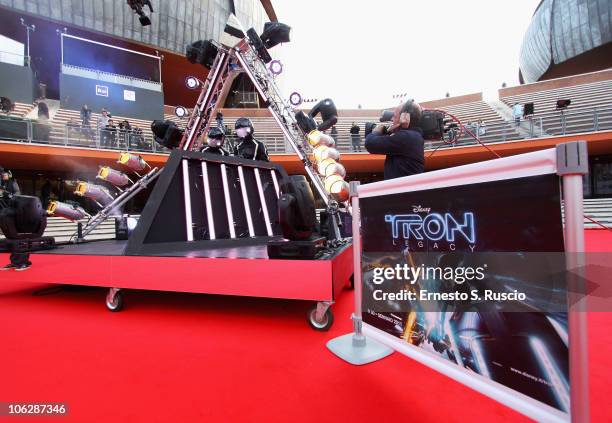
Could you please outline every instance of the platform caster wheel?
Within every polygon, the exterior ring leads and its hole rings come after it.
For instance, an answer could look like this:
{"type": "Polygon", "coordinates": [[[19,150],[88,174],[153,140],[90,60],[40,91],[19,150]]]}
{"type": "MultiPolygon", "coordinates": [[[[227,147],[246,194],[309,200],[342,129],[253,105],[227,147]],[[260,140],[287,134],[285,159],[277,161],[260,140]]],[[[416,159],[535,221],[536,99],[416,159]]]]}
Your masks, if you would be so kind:
{"type": "Polygon", "coordinates": [[[333,313],[329,307],[323,316],[323,318],[319,321],[316,317],[317,307],[316,305],[308,312],[308,321],[310,326],[314,329],[318,331],[328,331],[333,324],[334,320],[333,313]]]}
{"type": "Polygon", "coordinates": [[[114,294],[111,298],[109,294],[106,299],[106,306],[109,311],[114,312],[118,312],[122,310],[123,306],[123,293],[120,291],[114,294]]]}

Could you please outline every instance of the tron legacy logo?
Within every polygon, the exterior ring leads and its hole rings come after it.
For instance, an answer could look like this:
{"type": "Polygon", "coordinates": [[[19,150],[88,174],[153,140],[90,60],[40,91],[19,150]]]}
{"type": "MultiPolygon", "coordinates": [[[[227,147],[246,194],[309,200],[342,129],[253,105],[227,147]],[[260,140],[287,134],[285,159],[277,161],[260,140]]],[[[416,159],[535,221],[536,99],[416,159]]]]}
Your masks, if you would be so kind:
{"type": "Polygon", "coordinates": [[[476,236],[474,216],[473,212],[465,212],[457,218],[450,213],[441,214],[439,213],[429,213],[424,216],[417,214],[409,214],[385,215],[385,221],[391,225],[393,239],[406,241],[411,240],[422,241],[426,240],[435,242],[440,241],[445,241],[449,243],[454,243],[459,240],[464,240],[471,244],[476,244],[476,236]]]}

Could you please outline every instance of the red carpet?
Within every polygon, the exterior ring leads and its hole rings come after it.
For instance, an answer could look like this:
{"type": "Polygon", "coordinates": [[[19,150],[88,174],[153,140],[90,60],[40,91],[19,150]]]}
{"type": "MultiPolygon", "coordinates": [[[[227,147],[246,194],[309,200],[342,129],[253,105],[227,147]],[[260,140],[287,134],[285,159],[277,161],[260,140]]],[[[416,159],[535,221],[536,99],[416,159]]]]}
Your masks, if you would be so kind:
{"type": "MultiPolygon", "coordinates": [[[[105,290],[72,291],[43,296],[31,296],[34,286],[16,286],[3,283],[0,275],[0,316],[2,340],[0,347],[0,402],[66,402],[70,416],[42,419],[46,421],[96,422],[101,421],[191,422],[200,421],[419,421],[442,422],[489,421],[528,421],[519,414],[397,353],[379,362],[361,367],[354,367],[333,356],[325,347],[326,340],[351,330],[352,293],[347,290],[334,307],[336,322],[329,333],[315,332],[306,325],[305,312],[310,304],[298,302],[154,292],[126,292],[126,309],[120,313],[109,313],[103,304],[105,290]]],[[[607,392],[612,381],[612,336],[609,329],[612,314],[590,314],[591,396],[593,422],[612,421],[607,392]]],[[[612,251],[612,231],[588,231],[588,249],[594,251],[612,251]]],[[[29,421],[25,418],[0,418],[4,421],[29,421]]]]}

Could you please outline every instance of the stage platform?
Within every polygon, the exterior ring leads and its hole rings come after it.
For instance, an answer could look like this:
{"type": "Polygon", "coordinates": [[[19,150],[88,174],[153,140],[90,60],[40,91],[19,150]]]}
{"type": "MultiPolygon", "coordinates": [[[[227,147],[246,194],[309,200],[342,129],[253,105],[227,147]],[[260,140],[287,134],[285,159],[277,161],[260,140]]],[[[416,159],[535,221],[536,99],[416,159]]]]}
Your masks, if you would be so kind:
{"type": "MultiPolygon", "coordinates": [[[[324,305],[321,312],[325,313],[351,279],[353,271],[352,244],[348,243],[338,248],[325,250],[316,260],[288,260],[268,258],[266,245],[244,246],[228,248],[199,248],[188,251],[167,253],[163,255],[131,256],[123,255],[128,241],[106,240],[62,245],[55,249],[35,252],[30,255],[31,267],[25,271],[2,271],[3,280],[12,282],[91,286],[114,288],[112,295],[116,295],[119,289],[132,289],[200,293],[313,301],[324,305]]],[[[0,254],[0,263],[9,263],[9,254],[0,254]]]]}

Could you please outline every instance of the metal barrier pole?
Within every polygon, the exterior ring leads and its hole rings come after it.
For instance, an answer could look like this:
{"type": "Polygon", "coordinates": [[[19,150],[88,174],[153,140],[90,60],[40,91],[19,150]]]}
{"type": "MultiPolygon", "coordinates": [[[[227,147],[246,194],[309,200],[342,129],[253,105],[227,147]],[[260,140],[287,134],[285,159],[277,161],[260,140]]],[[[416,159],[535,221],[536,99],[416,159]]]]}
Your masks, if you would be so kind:
{"type": "Polygon", "coordinates": [[[593,113],[594,113],[593,119],[594,123],[594,131],[599,131],[599,127],[598,110],[596,106],[593,113]]]}
{"type": "Polygon", "coordinates": [[[584,250],[583,176],[588,173],[588,161],[587,146],[585,140],[557,145],[557,173],[562,177],[563,187],[565,232],[566,265],[568,272],[568,283],[573,281],[572,288],[568,290],[568,317],[570,384],[570,398],[571,422],[576,423],[589,422],[588,345],[588,336],[587,313],[584,292],[584,250]]]}
{"type": "Polygon", "coordinates": [[[361,365],[370,363],[386,357],[392,353],[393,349],[381,343],[370,338],[366,338],[362,332],[362,279],[361,256],[361,226],[358,191],[359,181],[352,181],[350,184],[350,191],[352,210],[353,248],[354,270],[353,278],[354,284],[354,311],[352,316],[354,332],[330,340],[327,344],[327,348],[333,353],[342,359],[354,365],[361,365]]]}

